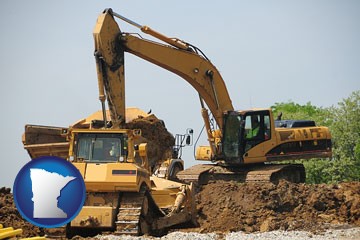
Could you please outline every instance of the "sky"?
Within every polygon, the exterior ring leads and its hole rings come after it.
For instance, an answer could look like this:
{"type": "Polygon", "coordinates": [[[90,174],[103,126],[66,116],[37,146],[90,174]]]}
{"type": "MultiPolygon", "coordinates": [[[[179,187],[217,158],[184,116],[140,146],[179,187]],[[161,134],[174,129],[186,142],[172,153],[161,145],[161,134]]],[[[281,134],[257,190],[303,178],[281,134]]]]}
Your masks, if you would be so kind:
{"type": "MultiPolygon", "coordinates": [[[[225,81],[235,109],[266,108],[277,102],[293,101],[300,104],[309,102],[318,107],[334,106],[355,91],[360,89],[360,0],[311,0],[294,1],[290,0],[214,1],[109,1],[86,0],[81,1],[17,0],[0,0],[0,67],[1,71],[0,104],[2,113],[0,121],[0,149],[2,154],[0,172],[0,186],[12,187],[17,173],[30,159],[21,142],[25,124],[31,124],[66,127],[100,109],[92,33],[97,17],[107,7],[142,25],[146,25],[170,37],[177,37],[200,48],[217,68],[225,81]]],[[[194,129],[194,138],[197,138],[203,125],[198,94],[186,81],[171,73],[127,53],[125,57],[126,105],[130,107],[138,107],[146,111],[150,110],[165,121],[167,129],[174,134],[184,133],[188,127],[194,129]]],[[[185,167],[194,166],[193,147],[188,147],[182,151],[185,167]]],[[[123,22],[117,21],[123,32],[140,32],[137,29],[123,22]]],[[[204,133],[197,145],[207,145],[204,133]]]]}

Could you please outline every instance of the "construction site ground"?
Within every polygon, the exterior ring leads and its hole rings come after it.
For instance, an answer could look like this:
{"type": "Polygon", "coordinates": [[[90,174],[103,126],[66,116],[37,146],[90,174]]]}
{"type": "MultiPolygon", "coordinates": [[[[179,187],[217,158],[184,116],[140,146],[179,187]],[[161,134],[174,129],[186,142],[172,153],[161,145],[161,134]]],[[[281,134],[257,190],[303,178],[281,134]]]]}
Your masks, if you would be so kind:
{"type": "MultiPolygon", "coordinates": [[[[360,182],[351,182],[327,185],[323,184],[314,185],[306,184],[295,184],[282,181],[277,185],[270,183],[249,183],[221,182],[211,183],[202,187],[197,195],[198,226],[194,227],[185,226],[174,229],[170,229],[168,235],[163,236],[162,239],[190,239],[194,237],[200,239],[235,239],[239,237],[256,239],[258,235],[260,239],[283,239],[290,235],[289,239],[299,239],[319,237],[320,240],[322,237],[338,239],[360,239],[360,182]]],[[[43,235],[49,230],[36,227],[24,220],[16,209],[10,189],[2,187],[0,191],[0,223],[6,227],[10,226],[23,229],[22,237],[29,237],[43,235]]],[[[96,237],[110,239],[118,237],[105,235],[96,237]]]]}

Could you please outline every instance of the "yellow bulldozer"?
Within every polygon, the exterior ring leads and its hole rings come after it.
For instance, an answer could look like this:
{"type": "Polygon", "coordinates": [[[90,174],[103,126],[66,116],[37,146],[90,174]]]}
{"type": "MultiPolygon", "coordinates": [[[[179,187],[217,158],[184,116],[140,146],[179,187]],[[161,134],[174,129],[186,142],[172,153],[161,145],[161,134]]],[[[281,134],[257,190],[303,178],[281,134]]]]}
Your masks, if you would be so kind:
{"type": "MultiPolygon", "coordinates": [[[[26,125],[23,137],[24,147],[32,158],[43,156],[59,156],[72,162],[78,169],[84,178],[87,195],[84,206],[76,218],[66,226],[66,236],[71,237],[78,234],[85,236],[94,234],[103,231],[111,231],[117,234],[139,235],[146,234],[157,234],[164,231],[171,226],[189,222],[196,223],[196,210],[194,192],[192,184],[186,184],[155,176],[149,163],[148,154],[148,141],[142,135],[142,129],[105,128],[98,123],[99,111],[86,118],[79,121],[68,128],[26,125]]],[[[141,118],[148,115],[144,112],[135,108],[131,108],[126,111],[131,117],[140,114],[141,118]]],[[[168,162],[172,159],[164,159],[161,163],[168,162]]]]}

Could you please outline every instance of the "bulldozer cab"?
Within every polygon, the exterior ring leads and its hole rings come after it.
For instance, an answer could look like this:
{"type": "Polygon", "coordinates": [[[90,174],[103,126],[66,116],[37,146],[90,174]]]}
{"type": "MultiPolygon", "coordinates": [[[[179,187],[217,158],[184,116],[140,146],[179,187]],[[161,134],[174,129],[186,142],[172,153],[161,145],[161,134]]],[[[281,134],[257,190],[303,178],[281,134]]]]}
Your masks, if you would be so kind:
{"type": "Polygon", "coordinates": [[[93,162],[124,162],[127,158],[127,136],[122,133],[77,133],[75,139],[75,157],[78,161],[93,162]]]}
{"type": "Polygon", "coordinates": [[[258,110],[254,111],[250,111],[238,112],[234,111],[230,112],[225,115],[224,121],[223,148],[223,153],[227,163],[231,163],[238,164],[242,164],[244,159],[248,151],[261,143],[270,139],[271,139],[271,119],[269,110],[258,110]]]}

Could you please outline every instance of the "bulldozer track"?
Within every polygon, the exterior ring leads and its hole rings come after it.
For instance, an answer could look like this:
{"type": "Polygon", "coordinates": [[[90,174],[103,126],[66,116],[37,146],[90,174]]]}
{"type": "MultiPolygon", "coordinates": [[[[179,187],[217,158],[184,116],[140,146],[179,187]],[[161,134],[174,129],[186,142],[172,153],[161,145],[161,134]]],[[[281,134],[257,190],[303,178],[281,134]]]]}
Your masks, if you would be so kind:
{"type": "Polygon", "coordinates": [[[128,192],[122,193],[116,221],[115,220],[116,227],[115,234],[120,235],[122,234],[139,236],[139,235],[151,233],[153,229],[151,228],[153,220],[160,217],[164,216],[164,214],[157,206],[148,190],[144,187],[138,192],[128,192]]]}
{"type": "Polygon", "coordinates": [[[117,201],[117,213],[115,218],[114,227],[110,228],[93,228],[84,227],[76,228],[70,226],[69,224],[65,227],[51,229],[46,233],[48,237],[58,239],[71,238],[76,235],[80,235],[84,237],[93,236],[102,233],[112,233],[116,235],[130,235],[137,236],[145,234],[150,234],[159,230],[157,229],[152,229],[152,224],[157,219],[166,215],[156,204],[148,188],[144,186],[137,192],[121,192],[117,201]]]}
{"type": "Polygon", "coordinates": [[[144,200],[146,198],[145,193],[145,189],[137,193],[122,193],[121,200],[116,222],[115,221],[116,227],[115,234],[119,234],[138,235],[141,233],[140,224],[143,206],[144,200]]]}

